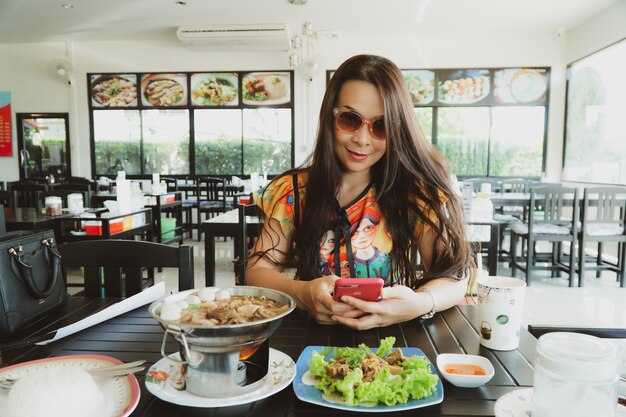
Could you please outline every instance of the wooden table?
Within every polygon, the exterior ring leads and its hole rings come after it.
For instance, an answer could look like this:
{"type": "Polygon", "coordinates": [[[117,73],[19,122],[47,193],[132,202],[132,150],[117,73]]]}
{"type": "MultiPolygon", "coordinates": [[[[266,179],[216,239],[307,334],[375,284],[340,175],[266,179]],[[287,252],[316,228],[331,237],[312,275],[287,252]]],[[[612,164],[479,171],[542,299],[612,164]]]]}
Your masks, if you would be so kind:
{"type": "MultiPolygon", "coordinates": [[[[419,347],[434,364],[437,353],[466,353],[483,355],[490,359],[495,368],[495,376],[487,385],[475,389],[457,388],[444,381],[444,401],[440,404],[416,410],[394,413],[399,416],[494,416],[494,404],[499,397],[516,389],[532,386],[536,339],[524,329],[521,330],[521,343],[519,349],[507,352],[492,351],[479,345],[476,307],[463,305],[454,307],[426,321],[417,320],[384,328],[358,332],[337,326],[321,326],[299,310],[290,314],[270,339],[270,346],[283,352],[296,361],[303,349],[309,345],[354,346],[362,342],[372,346],[377,345],[381,337],[396,336],[396,346],[419,347]]],[[[46,346],[32,346],[24,349],[2,352],[3,366],[54,356],[95,353],[114,357],[124,361],[146,359],[150,365],[161,359],[160,351],[163,329],[147,314],[147,306],[130,312],[46,346]]],[[[243,416],[250,417],[284,416],[297,417],[332,416],[347,416],[345,412],[303,402],[297,399],[291,386],[268,398],[251,403],[215,409],[203,409],[177,405],[162,401],[148,392],[144,384],[145,371],[137,375],[140,382],[141,398],[138,407],[131,415],[135,417],[243,416]]],[[[30,328],[43,332],[88,315],[110,304],[112,300],[72,297],[67,307],[61,312],[45,319],[38,325],[30,328]]],[[[175,342],[167,342],[166,351],[171,352],[178,350],[175,342]]],[[[26,329],[20,336],[27,336],[38,332],[26,329]]]]}
{"type": "MultiPolygon", "coordinates": [[[[238,209],[234,209],[204,221],[201,226],[204,233],[205,243],[205,282],[207,286],[215,286],[215,238],[219,236],[228,236],[233,237],[234,253],[236,258],[238,249],[243,246],[240,243],[240,232],[238,213],[238,209]]],[[[258,217],[247,217],[247,229],[249,236],[258,236],[260,223],[258,217]]]]}
{"type": "Polygon", "coordinates": [[[17,208],[13,209],[9,208],[4,208],[4,214],[6,225],[6,231],[12,231],[23,230],[40,231],[52,229],[53,231],[55,228],[55,219],[69,216],[67,213],[57,216],[51,216],[43,214],[36,208],[17,208]]]}

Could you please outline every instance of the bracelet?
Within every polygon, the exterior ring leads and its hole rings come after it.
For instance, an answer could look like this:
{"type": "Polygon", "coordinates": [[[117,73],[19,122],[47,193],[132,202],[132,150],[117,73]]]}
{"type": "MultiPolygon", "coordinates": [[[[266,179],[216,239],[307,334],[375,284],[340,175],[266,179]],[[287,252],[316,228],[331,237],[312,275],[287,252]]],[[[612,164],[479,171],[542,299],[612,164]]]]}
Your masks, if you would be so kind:
{"type": "Polygon", "coordinates": [[[424,314],[419,317],[422,319],[429,319],[433,317],[437,311],[438,306],[437,303],[436,299],[430,290],[426,288],[420,288],[415,291],[416,292],[423,292],[427,294],[431,297],[433,304],[432,308],[429,312],[424,314]]]}

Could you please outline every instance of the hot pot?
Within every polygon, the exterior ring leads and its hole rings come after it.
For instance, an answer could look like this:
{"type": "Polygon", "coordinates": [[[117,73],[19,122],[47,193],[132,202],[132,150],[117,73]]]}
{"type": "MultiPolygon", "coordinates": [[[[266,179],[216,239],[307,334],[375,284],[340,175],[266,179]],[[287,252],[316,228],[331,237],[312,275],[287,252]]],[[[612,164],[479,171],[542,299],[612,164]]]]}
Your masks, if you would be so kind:
{"type": "Polygon", "coordinates": [[[261,364],[261,377],[267,374],[267,359],[269,352],[266,341],[280,325],[284,317],[293,311],[296,305],[292,297],[282,292],[270,289],[250,286],[236,286],[227,289],[231,295],[262,296],[288,306],[287,310],[277,316],[248,323],[227,325],[211,326],[194,325],[168,321],[161,319],[160,314],[161,307],[166,304],[184,300],[190,295],[195,294],[198,290],[189,290],[168,296],[152,303],[149,308],[149,312],[154,319],[158,321],[165,331],[160,354],[172,360],[179,360],[173,355],[169,355],[164,351],[169,333],[179,342],[181,369],[187,392],[204,397],[222,397],[243,394],[254,390],[263,383],[262,378],[252,382],[245,376],[246,364],[245,359],[254,354],[257,358],[256,364],[261,364]]]}

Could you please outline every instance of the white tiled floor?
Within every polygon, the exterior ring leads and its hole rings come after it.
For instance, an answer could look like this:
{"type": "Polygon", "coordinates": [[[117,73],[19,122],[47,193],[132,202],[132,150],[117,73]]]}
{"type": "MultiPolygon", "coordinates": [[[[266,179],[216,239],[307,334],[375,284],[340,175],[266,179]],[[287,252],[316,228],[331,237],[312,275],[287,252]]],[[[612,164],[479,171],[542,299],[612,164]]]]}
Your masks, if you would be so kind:
{"type": "MultiPolygon", "coordinates": [[[[605,327],[626,328],[626,288],[620,288],[613,273],[605,273],[601,279],[595,279],[595,272],[590,272],[586,279],[584,288],[568,288],[566,278],[537,277],[531,280],[532,285],[527,289],[525,311],[523,324],[561,325],[590,327],[605,327]]],[[[229,286],[234,284],[232,240],[216,239],[216,285],[221,286],[229,286]]],[[[186,240],[184,244],[194,246],[195,272],[195,288],[204,287],[204,244],[195,240],[186,240]]],[[[157,275],[156,280],[165,280],[167,292],[176,291],[176,273],[172,270],[165,270],[157,275]]],[[[499,274],[505,276],[510,276],[510,271],[502,264],[499,264],[499,274]]]]}

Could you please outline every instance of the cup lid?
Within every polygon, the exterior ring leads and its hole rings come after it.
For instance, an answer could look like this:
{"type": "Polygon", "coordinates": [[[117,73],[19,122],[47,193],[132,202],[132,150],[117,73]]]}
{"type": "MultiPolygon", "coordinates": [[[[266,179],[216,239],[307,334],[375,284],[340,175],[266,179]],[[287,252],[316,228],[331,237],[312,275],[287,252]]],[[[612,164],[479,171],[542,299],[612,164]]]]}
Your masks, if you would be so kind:
{"type": "Polygon", "coordinates": [[[546,369],[565,378],[577,381],[598,382],[615,379],[618,375],[617,358],[615,346],[600,338],[584,334],[565,332],[555,332],[542,335],[538,340],[536,363],[546,369]]]}

